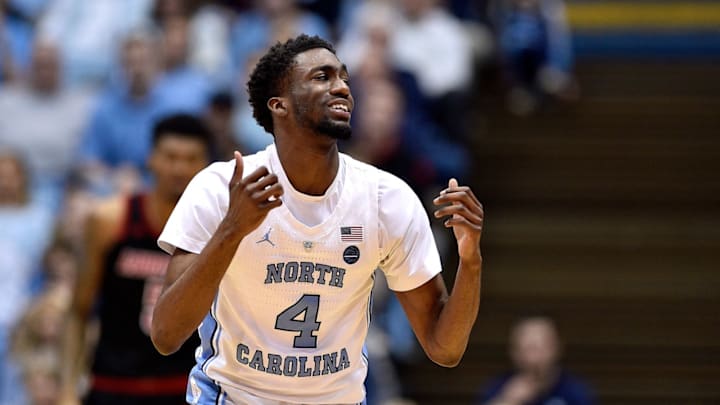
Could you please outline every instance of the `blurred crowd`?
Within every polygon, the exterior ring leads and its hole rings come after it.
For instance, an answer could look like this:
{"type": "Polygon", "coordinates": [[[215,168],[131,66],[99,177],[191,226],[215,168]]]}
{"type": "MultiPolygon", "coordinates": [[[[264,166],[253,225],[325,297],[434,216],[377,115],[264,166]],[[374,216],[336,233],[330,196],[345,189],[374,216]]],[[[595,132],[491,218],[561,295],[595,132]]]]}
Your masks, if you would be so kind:
{"type": "MultiPolygon", "coordinates": [[[[0,404],[53,404],[59,388],[59,347],[77,275],[82,270],[85,220],[98,201],[109,196],[139,191],[153,182],[147,166],[153,125],[160,119],[180,111],[203,119],[212,133],[212,159],[230,159],[234,149],[246,154],[266,148],[273,138],[253,121],[244,84],[257,58],[269,45],[304,32],[334,41],[340,58],[349,68],[356,105],[353,121],[353,139],[340,146],[345,152],[402,177],[423,197],[434,192],[451,177],[466,178],[472,169],[468,146],[474,137],[469,114],[478,86],[477,72],[490,63],[500,66],[509,109],[516,114],[530,114],[539,102],[556,97],[572,97],[574,90],[569,36],[561,0],[254,0],[0,0],[0,265],[0,404]]],[[[392,366],[383,369],[382,362],[412,357],[413,337],[401,320],[402,314],[391,296],[378,301],[378,311],[383,314],[368,343],[379,354],[370,373],[377,373],[374,404],[401,398],[402,388],[393,385],[392,366]]]]}

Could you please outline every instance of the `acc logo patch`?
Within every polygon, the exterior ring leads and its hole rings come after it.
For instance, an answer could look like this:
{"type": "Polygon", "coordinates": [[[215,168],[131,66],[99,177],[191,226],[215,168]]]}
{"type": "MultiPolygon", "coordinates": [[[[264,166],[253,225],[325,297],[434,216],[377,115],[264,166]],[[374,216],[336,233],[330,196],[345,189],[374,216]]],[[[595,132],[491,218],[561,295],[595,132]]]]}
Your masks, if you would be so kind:
{"type": "Polygon", "coordinates": [[[344,250],[343,255],[343,257],[344,261],[348,264],[352,264],[356,263],[359,259],[360,255],[360,252],[357,246],[351,245],[353,246],[349,246],[344,250]]]}

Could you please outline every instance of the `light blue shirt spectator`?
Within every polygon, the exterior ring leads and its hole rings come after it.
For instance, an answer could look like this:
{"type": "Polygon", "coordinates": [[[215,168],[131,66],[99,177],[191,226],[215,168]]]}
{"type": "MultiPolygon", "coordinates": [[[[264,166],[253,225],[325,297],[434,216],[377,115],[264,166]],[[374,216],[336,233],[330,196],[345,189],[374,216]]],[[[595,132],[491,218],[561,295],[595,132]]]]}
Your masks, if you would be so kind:
{"type": "MultiPolygon", "coordinates": [[[[31,24],[15,16],[7,15],[2,15],[2,10],[0,7],[0,19],[4,20],[0,24],[0,67],[8,64],[7,58],[9,57],[9,66],[12,71],[18,74],[24,72],[28,69],[30,62],[34,32],[33,28],[31,24]]],[[[8,78],[3,76],[3,70],[0,68],[0,83],[8,80],[8,78]]]]}
{"type": "Polygon", "coordinates": [[[130,187],[130,191],[137,186],[136,182],[149,183],[151,178],[146,166],[146,160],[150,153],[153,127],[160,118],[169,114],[181,112],[199,114],[205,111],[210,85],[199,76],[186,71],[173,75],[159,77],[144,97],[132,96],[124,80],[120,80],[107,88],[98,99],[96,107],[79,147],[79,165],[82,169],[97,167],[109,169],[120,177],[92,169],[84,171],[89,188],[94,194],[104,195],[130,187]]]}
{"type": "Polygon", "coordinates": [[[38,18],[42,13],[45,9],[49,2],[49,0],[8,0],[8,3],[25,17],[30,20],[34,20],[38,18]]]}
{"type": "Polygon", "coordinates": [[[188,66],[184,66],[165,72],[159,79],[157,86],[157,93],[161,100],[161,104],[167,106],[168,109],[174,109],[182,111],[198,113],[202,112],[206,108],[208,100],[212,91],[212,84],[208,77],[198,70],[188,66]]]}
{"type": "Polygon", "coordinates": [[[0,277],[3,281],[0,285],[0,295],[2,299],[0,303],[0,404],[5,405],[25,403],[24,390],[19,389],[22,380],[17,366],[11,359],[9,347],[11,331],[30,300],[30,282],[31,268],[29,258],[18,249],[18,245],[14,243],[10,244],[0,238],[0,277]]]}
{"type": "Polygon", "coordinates": [[[570,72],[573,61],[570,40],[570,34],[565,15],[565,7],[562,0],[537,0],[533,8],[524,9],[517,7],[507,6],[501,10],[502,14],[500,22],[500,44],[503,51],[511,56],[524,51],[532,51],[545,57],[544,64],[561,72],[570,72]]]}
{"type": "MultiPolygon", "coordinates": [[[[237,72],[247,73],[247,65],[254,55],[264,50],[275,42],[276,36],[272,31],[270,18],[259,11],[250,11],[239,15],[231,30],[231,54],[237,72]]],[[[289,32],[290,36],[302,33],[310,35],[317,35],[330,41],[330,31],[324,20],[320,17],[310,13],[300,12],[295,23],[295,32],[289,32]]]]}
{"type": "MultiPolygon", "coordinates": [[[[0,226],[1,231],[0,243],[7,245],[12,245],[29,260],[30,272],[39,271],[42,258],[51,237],[54,224],[54,212],[50,209],[38,198],[34,198],[25,206],[0,206],[0,226]]],[[[1,295],[5,301],[8,295],[1,295]]],[[[8,278],[2,278],[4,284],[8,278]]]]}
{"type": "Polygon", "coordinates": [[[151,131],[156,120],[164,115],[179,111],[192,112],[200,112],[195,108],[200,107],[199,97],[193,97],[173,99],[167,83],[163,85],[158,84],[142,99],[132,98],[124,87],[117,85],[109,87],[100,97],[80,147],[81,160],[85,162],[97,161],[114,168],[124,165],[129,165],[144,171],[146,160],[151,147],[151,131]]]}
{"type": "Polygon", "coordinates": [[[8,349],[10,333],[24,310],[32,295],[31,282],[40,269],[40,263],[52,232],[55,220],[53,213],[29,191],[29,174],[22,155],[11,150],[0,149],[0,230],[0,291],[0,366],[0,405],[26,403],[23,399],[17,396],[23,392],[17,389],[19,376],[9,356],[8,349]]]}

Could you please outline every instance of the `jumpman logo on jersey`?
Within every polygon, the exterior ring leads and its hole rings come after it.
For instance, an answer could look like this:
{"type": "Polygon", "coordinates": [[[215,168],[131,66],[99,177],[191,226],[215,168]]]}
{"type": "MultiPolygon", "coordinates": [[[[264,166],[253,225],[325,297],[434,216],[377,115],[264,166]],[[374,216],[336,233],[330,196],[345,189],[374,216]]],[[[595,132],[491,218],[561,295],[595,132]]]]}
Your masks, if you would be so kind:
{"type": "Polygon", "coordinates": [[[269,228],[267,232],[264,235],[262,239],[257,241],[256,244],[262,243],[263,242],[267,242],[274,247],[275,246],[273,242],[269,239],[270,235],[270,233],[272,230],[272,228],[269,228]]]}

